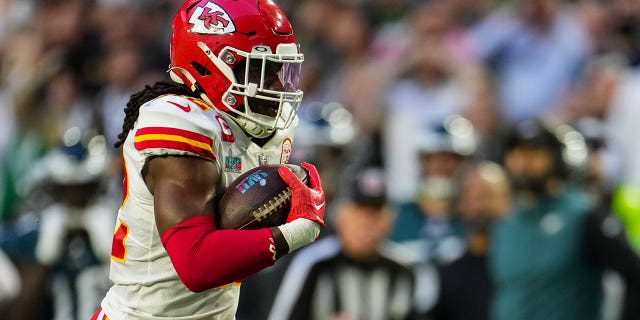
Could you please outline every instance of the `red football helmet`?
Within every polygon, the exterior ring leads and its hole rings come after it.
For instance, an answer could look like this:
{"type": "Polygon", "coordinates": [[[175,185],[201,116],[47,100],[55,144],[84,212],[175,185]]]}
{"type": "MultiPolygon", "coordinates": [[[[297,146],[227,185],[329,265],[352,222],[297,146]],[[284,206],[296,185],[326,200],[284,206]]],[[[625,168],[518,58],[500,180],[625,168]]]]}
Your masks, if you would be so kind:
{"type": "Polygon", "coordinates": [[[173,20],[173,28],[170,45],[170,74],[173,81],[187,85],[213,106],[230,114],[243,129],[252,136],[260,138],[269,136],[274,130],[287,128],[291,125],[304,94],[298,87],[300,69],[303,58],[296,43],[291,24],[279,7],[272,0],[188,0],[181,7],[173,20]]]}

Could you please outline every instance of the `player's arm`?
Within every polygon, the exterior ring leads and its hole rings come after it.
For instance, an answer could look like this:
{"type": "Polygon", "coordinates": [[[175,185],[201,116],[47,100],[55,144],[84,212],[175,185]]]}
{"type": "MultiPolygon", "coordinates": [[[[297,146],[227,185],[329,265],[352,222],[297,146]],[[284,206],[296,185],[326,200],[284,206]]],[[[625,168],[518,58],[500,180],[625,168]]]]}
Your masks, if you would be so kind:
{"type": "Polygon", "coordinates": [[[143,173],[146,185],[154,196],[156,222],[158,230],[161,235],[171,228],[190,218],[198,216],[209,216],[213,214],[214,207],[213,200],[216,194],[215,185],[219,178],[215,162],[194,157],[174,156],[161,156],[152,158],[148,161],[143,173]]]}
{"type": "Polygon", "coordinates": [[[172,156],[153,157],[148,161],[143,174],[148,188],[154,196],[154,204],[156,224],[164,246],[181,280],[190,291],[198,292],[236,281],[273,264],[275,259],[274,235],[269,229],[253,230],[216,230],[213,214],[215,196],[218,191],[215,187],[219,179],[217,164],[211,161],[194,157],[172,156]]]}

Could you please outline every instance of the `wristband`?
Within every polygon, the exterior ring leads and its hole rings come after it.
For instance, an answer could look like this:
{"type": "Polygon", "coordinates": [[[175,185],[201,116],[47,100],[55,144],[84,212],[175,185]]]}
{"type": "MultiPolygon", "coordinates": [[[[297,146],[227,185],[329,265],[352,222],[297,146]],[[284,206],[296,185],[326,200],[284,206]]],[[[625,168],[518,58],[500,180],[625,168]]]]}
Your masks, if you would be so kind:
{"type": "Polygon", "coordinates": [[[320,231],[320,225],[313,221],[303,218],[299,218],[288,223],[278,226],[288,244],[290,253],[300,248],[313,242],[318,238],[320,231]]]}

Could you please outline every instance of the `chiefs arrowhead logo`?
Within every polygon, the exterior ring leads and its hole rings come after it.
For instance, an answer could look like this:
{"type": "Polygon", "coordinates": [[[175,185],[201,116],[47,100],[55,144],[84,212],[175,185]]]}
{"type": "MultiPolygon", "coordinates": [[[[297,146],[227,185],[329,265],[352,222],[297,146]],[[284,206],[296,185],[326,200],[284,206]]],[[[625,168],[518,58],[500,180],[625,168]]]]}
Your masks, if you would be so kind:
{"type": "Polygon", "coordinates": [[[281,164],[285,164],[289,162],[289,159],[292,152],[292,143],[291,139],[287,137],[283,142],[282,145],[282,149],[280,162],[281,164]]]}
{"type": "Polygon", "coordinates": [[[189,23],[193,25],[191,32],[201,34],[223,34],[235,32],[236,30],[235,26],[228,13],[220,6],[212,2],[208,2],[204,7],[196,7],[193,11],[189,20],[189,23]]]}

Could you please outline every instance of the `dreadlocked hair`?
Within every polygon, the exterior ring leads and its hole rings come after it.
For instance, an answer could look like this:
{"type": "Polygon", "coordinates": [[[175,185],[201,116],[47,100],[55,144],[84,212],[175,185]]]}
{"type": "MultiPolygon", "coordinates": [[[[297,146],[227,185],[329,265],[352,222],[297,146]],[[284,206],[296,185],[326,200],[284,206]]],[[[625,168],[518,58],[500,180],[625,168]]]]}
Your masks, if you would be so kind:
{"type": "Polygon", "coordinates": [[[114,143],[114,148],[119,148],[127,138],[129,132],[133,127],[138,118],[140,106],[149,101],[166,94],[173,94],[190,96],[195,97],[199,96],[184,85],[172,82],[161,81],[151,85],[146,85],[145,88],[131,96],[124,110],[125,114],[125,117],[122,128],[122,132],[118,135],[118,141],[114,143]]]}

